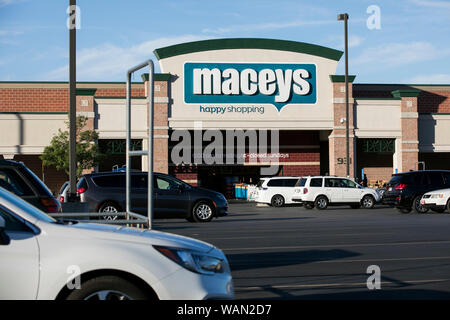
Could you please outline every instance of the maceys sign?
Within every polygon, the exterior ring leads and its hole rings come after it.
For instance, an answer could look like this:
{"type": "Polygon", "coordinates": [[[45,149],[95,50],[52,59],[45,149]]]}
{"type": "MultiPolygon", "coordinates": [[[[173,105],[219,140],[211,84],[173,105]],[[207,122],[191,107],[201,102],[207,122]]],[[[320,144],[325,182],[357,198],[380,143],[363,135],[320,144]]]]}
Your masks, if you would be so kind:
{"type": "Polygon", "coordinates": [[[184,67],[184,101],[188,104],[272,104],[280,111],[282,107],[288,104],[313,104],[317,102],[316,81],[316,64],[268,63],[215,63],[185,62],[184,67]]]}

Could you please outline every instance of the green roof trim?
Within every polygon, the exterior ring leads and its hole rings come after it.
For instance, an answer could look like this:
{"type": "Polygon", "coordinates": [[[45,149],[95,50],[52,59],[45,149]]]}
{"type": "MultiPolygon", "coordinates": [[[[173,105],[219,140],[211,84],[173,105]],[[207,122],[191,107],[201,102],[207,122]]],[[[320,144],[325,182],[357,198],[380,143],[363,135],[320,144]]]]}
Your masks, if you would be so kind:
{"type": "MultiPolygon", "coordinates": [[[[169,73],[156,73],[158,74],[154,74],[154,81],[170,81],[171,77],[171,74],[169,73]]],[[[144,82],[149,80],[149,73],[145,73],[141,75],[142,79],[144,82]]]]}
{"type": "MultiPolygon", "coordinates": [[[[330,78],[333,83],[345,82],[345,75],[330,75],[330,78]]],[[[356,75],[349,75],[348,78],[349,83],[353,83],[355,78],[356,78],[356,75]]]]}
{"type": "Polygon", "coordinates": [[[263,49],[285,51],[301,53],[313,55],[337,61],[339,61],[343,53],[342,51],[337,50],[317,45],[307,43],[283,40],[256,38],[229,38],[225,39],[218,39],[206,40],[184,43],[161,48],[154,50],[154,53],[158,60],[180,55],[198,52],[229,49],[263,49]]]}
{"type": "Polygon", "coordinates": [[[97,89],[95,88],[76,88],[76,95],[79,96],[94,96],[97,89]]]}
{"type": "Polygon", "coordinates": [[[395,90],[391,92],[392,94],[395,98],[408,97],[418,97],[421,91],[422,90],[410,89],[406,89],[402,90],[395,90]]]}

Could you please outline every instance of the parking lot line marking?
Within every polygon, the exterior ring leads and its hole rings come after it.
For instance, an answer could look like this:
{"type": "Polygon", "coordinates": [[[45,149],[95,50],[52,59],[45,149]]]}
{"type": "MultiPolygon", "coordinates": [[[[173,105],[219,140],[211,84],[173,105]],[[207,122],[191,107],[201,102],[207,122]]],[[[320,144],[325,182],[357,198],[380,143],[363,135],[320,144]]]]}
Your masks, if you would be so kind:
{"type": "MultiPolygon", "coordinates": [[[[262,238],[266,240],[267,236],[243,236],[241,237],[208,237],[208,241],[213,240],[230,240],[249,239],[260,239],[262,238]]],[[[346,236],[377,235],[391,235],[395,233],[353,233],[351,234],[327,234],[327,237],[334,236],[346,236]]],[[[297,237],[297,238],[304,237],[304,238],[311,237],[323,237],[323,235],[311,234],[302,234],[297,237]]],[[[279,238],[291,238],[294,236],[292,235],[288,235],[286,236],[277,236],[277,240],[279,238]]],[[[198,236],[200,235],[195,235],[198,236]]]]}
{"type": "Polygon", "coordinates": [[[450,256],[444,256],[440,257],[428,257],[408,258],[394,258],[374,259],[362,259],[342,260],[324,261],[320,261],[310,262],[313,263],[343,263],[364,262],[377,262],[398,261],[416,261],[437,260],[441,260],[450,259],[450,256]]]}
{"type": "MultiPolygon", "coordinates": [[[[235,287],[236,292],[237,291],[264,290],[265,288],[280,289],[285,289],[308,288],[334,287],[357,286],[361,286],[366,287],[367,283],[363,282],[364,283],[340,283],[318,284],[303,284],[281,285],[255,286],[251,287],[235,287]]],[[[401,281],[402,283],[411,284],[436,283],[439,282],[445,282],[450,281],[450,279],[432,279],[428,280],[419,280],[401,281]]],[[[395,282],[387,281],[383,281],[380,285],[389,285],[396,284],[395,282]]]]}
{"type": "Polygon", "coordinates": [[[321,248],[339,248],[360,247],[383,246],[392,246],[415,245],[430,245],[450,243],[450,240],[438,240],[434,241],[410,242],[379,243],[373,243],[359,244],[348,244],[326,245],[318,245],[296,246],[283,246],[265,247],[231,248],[222,248],[222,251],[237,251],[260,250],[267,250],[290,249],[298,249],[321,248]]]}

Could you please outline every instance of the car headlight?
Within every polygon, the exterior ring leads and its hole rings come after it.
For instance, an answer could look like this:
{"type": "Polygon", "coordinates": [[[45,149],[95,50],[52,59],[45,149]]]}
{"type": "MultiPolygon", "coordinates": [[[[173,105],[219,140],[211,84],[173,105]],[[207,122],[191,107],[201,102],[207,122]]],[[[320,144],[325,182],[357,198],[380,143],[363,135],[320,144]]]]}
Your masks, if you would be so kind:
{"type": "Polygon", "coordinates": [[[443,198],[444,196],[444,194],[433,194],[432,193],[431,198],[443,198]]]}
{"type": "Polygon", "coordinates": [[[204,253],[187,249],[159,246],[152,246],[160,253],[181,266],[193,272],[202,274],[211,275],[224,272],[223,261],[224,260],[211,256],[204,253]]]}

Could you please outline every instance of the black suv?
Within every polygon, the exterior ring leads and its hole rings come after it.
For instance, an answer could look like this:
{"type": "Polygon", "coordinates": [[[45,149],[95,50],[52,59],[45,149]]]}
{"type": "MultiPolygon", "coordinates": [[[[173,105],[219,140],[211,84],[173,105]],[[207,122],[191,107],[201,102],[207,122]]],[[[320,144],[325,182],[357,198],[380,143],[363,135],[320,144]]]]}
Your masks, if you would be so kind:
{"type": "Polygon", "coordinates": [[[61,212],[61,205],[44,183],[30,170],[21,162],[9,160],[0,160],[0,187],[1,187],[17,195],[26,201],[37,207],[43,211],[49,213],[56,213],[61,212]]]}
{"type": "MultiPolygon", "coordinates": [[[[205,189],[194,187],[180,180],[168,175],[160,173],[154,173],[154,218],[184,218],[192,222],[207,222],[216,217],[227,215],[228,203],[224,196],[220,193],[205,189]]],[[[104,172],[83,175],[77,185],[77,192],[80,196],[81,202],[89,202],[89,212],[103,212],[112,213],[125,211],[126,196],[125,191],[126,181],[125,172],[104,172]]],[[[131,211],[142,214],[147,216],[148,182],[148,172],[131,172],[131,211]]],[[[113,220],[117,216],[112,216],[113,220]]]]}
{"type": "Polygon", "coordinates": [[[381,201],[385,204],[392,205],[394,206],[403,213],[408,213],[413,209],[418,213],[425,213],[429,210],[422,206],[420,202],[422,195],[430,191],[446,188],[450,188],[450,171],[444,170],[425,170],[421,171],[414,171],[396,174],[393,175],[386,187],[386,190],[381,201]]]}

